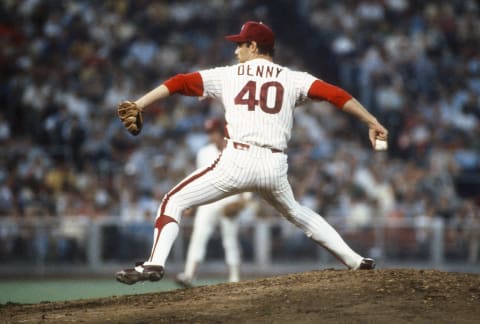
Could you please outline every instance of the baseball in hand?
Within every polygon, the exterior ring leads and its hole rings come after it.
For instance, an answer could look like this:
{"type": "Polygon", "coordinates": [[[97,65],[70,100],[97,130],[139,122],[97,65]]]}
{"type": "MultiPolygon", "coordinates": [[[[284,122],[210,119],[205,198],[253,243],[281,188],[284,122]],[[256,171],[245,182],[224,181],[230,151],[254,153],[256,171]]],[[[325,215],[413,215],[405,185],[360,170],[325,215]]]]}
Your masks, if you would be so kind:
{"type": "Polygon", "coordinates": [[[375,141],[375,150],[379,151],[386,150],[387,150],[388,147],[387,142],[388,141],[377,139],[375,141]]]}

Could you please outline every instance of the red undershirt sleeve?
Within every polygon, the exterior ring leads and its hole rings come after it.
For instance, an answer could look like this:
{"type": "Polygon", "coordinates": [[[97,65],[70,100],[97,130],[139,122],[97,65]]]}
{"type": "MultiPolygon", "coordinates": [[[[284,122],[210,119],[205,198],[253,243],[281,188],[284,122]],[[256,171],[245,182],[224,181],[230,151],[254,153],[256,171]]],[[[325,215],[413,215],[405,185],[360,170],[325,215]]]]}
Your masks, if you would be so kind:
{"type": "Polygon", "coordinates": [[[315,80],[312,84],[308,92],[308,97],[314,100],[325,100],[336,106],[337,108],[341,109],[347,101],[353,97],[349,93],[342,89],[338,87],[323,81],[319,80],[315,80]]]}
{"type": "Polygon", "coordinates": [[[203,81],[199,72],[192,72],[194,73],[182,74],[178,74],[165,81],[163,84],[168,88],[170,94],[179,93],[188,96],[202,96],[204,90],[203,85],[203,81]]]}

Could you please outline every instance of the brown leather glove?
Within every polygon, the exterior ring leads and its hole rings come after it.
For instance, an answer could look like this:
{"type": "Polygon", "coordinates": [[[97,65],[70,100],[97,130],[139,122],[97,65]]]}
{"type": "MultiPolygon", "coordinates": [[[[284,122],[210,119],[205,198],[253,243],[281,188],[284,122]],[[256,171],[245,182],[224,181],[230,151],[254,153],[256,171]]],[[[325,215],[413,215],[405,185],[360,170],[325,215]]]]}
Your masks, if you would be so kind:
{"type": "Polygon", "coordinates": [[[143,125],[143,121],[142,110],[137,106],[135,102],[127,101],[123,101],[118,105],[117,109],[117,113],[121,121],[126,129],[134,136],[138,135],[141,131],[143,125]]]}

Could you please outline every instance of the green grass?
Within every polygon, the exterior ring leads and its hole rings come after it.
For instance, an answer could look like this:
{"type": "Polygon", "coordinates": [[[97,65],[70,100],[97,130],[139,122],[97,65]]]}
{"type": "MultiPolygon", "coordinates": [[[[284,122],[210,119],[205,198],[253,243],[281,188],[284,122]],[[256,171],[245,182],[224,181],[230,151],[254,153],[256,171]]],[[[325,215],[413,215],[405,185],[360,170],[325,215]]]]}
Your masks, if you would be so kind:
{"type": "MultiPolygon", "coordinates": [[[[130,295],[173,290],[180,288],[171,280],[165,279],[161,281],[153,283],[139,283],[130,286],[121,284],[111,279],[54,279],[50,280],[18,280],[0,281],[0,304],[12,303],[31,304],[35,303],[86,299],[125,295],[130,295]]],[[[221,283],[222,281],[217,279],[199,280],[196,286],[221,283]]]]}

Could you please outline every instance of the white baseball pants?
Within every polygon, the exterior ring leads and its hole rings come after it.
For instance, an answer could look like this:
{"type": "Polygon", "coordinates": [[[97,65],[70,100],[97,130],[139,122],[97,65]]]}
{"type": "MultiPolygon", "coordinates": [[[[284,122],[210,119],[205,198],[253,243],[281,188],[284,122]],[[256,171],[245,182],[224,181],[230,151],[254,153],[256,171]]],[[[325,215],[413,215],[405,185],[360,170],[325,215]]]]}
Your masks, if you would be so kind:
{"type": "Polygon", "coordinates": [[[145,264],[164,265],[178,232],[182,211],[187,208],[212,202],[233,194],[246,191],[256,192],[260,195],[289,221],[303,230],[307,236],[311,238],[329,251],[349,268],[355,268],[362,262],[362,257],[351,249],[332,226],[326,222],[324,218],[310,209],[299,204],[295,199],[287,177],[288,164],[286,154],[274,152],[270,149],[247,144],[237,143],[229,139],[226,147],[214,163],[206,168],[200,169],[188,176],[165,195],[158,209],[155,225],[153,245],[150,258],[145,264]]]}

